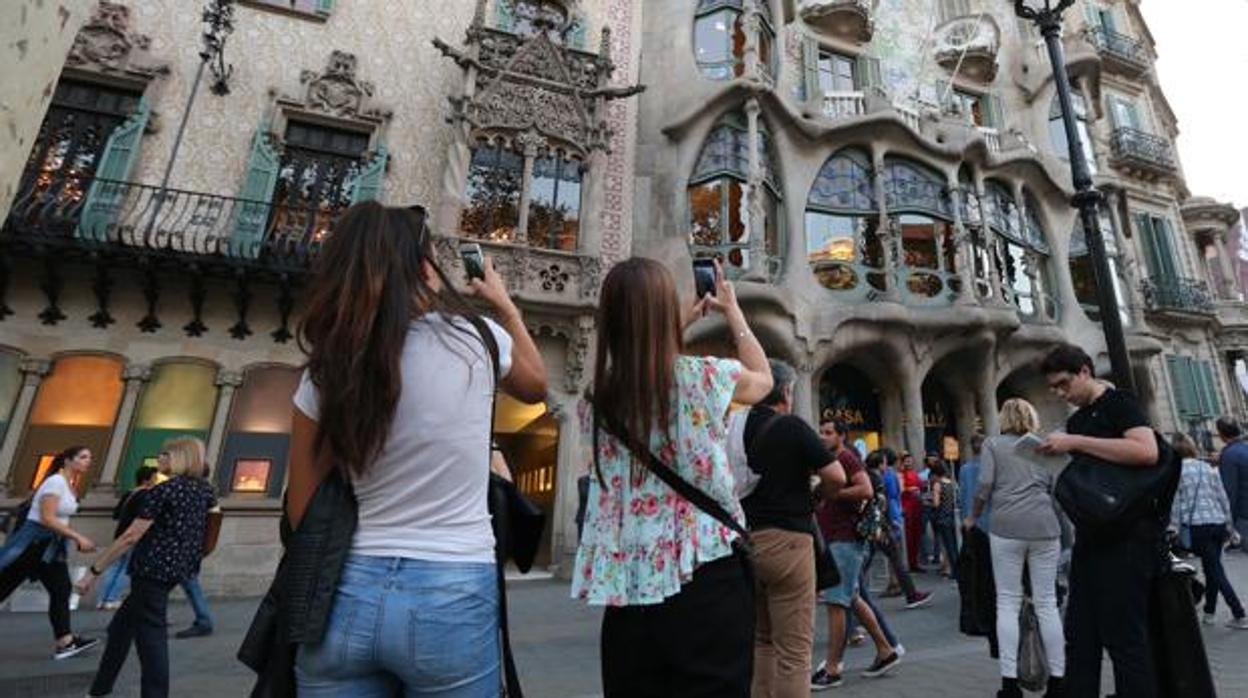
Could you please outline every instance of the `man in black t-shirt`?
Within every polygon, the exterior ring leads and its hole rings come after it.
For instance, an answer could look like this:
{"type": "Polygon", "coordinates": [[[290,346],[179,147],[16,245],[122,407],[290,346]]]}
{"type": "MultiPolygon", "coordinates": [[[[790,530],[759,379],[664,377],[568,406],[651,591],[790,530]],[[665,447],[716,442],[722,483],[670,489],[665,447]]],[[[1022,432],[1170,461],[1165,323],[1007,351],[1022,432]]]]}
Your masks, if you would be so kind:
{"type": "Polygon", "coordinates": [[[752,410],[745,424],[744,439],[751,469],[762,474],[753,492],[741,501],[752,536],[757,594],[756,603],[757,615],[753,695],[783,698],[810,696],[809,680],[813,646],[816,579],[813,552],[811,475],[817,475],[825,496],[831,497],[846,483],[843,467],[824,446],[816,432],[799,417],[791,415],[796,372],[784,362],[770,360],[774,389],[752,410]]]}
{"type": "MultiPolygon", "coordinates": [[[[1125,535],[1100,535],[1095,531],[1077,527],[1070,574],[1071,589],[1065,626],[1069,650],[1066,694],[1074,698],[1099,697],[1102,652],[1107,650],[1113,663],[1117,697],[1154,698],[1157,694],[1155,669],[1149,636],[1148,601],[1153,581],[1159,570],[1158,542],[1164,531],[1160,518],[1144,517],[1125,535]]],[[[1127,467],[1157,467],[1158,451],[1155,433],[1135,399],[1096,379],[1091,358],[1078,347],[1063,346],[1053,350],[1040,365],[1051,390],[1078,409],[1067,421],[1067,431],[1050,435],[1041,450],[1052,454],[1065,453],[1084,454],[1127,467]]]]}

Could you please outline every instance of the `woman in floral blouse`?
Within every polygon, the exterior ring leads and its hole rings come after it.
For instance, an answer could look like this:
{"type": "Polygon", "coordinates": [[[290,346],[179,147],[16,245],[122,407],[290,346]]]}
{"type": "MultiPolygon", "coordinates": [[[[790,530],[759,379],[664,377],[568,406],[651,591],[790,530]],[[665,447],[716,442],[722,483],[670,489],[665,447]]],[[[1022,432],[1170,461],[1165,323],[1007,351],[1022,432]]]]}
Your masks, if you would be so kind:
{"type": "MultiPolygon", "coordinates": [[[[750,691],[754,629],[753,582],[731,546],[737,535],[681,497],[643,465],[644,454],[632,454],[614,435],[599,427],[585,525],[572,588],[573,596],[605,607],[601,645],[603,682],[606,698],[661,696],[747,698],[750,691]]],[[[696,300],[683,319],[672,274],[659,262],[635,258],[615,266],[604,281],[597,320],[598,334],[593,403],[599,425],[607,421],[645,444],[678,475],[744,522],[726,453],[726,415],[731,402],[752,404],[766,395],[772,382],[765,354],[747,324],[731,286],[718,270],[715,294],[696,300]],[[683,328],[712,310],[723,314],[740,360],[683,356],[683,328]]]]}

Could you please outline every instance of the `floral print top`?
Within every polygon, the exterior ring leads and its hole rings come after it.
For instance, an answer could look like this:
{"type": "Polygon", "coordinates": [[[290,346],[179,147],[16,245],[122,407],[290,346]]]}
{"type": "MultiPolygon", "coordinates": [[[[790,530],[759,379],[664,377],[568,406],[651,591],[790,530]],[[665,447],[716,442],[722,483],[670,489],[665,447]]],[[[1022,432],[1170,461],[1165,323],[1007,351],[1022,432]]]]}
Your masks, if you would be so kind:
{"type": "MultiPolygon", "coordinates": [[[[693,506],[639,463],[634,477],[631,454],[615,439],[602,430],[599,434],[599,462],[607,487],[603,488],[596,476],[591,477],[586,517],[572,584],[572,595],[594,605],[618,606],[659,604],[678,593],[700,565],[729,556],[737,534],[693,506]]],[[[727,413],[743,367],[737,360],[680,356],[677,360],[670,437],[655,430],[648,440],[654,452],[688,482],[712,497],[744,525],[745,519],[734,493],[734,479],[726,455],[727,413]]],[[[580,411],[585,443],[592,444],[592,413],[584,401],[580,411]]]]}

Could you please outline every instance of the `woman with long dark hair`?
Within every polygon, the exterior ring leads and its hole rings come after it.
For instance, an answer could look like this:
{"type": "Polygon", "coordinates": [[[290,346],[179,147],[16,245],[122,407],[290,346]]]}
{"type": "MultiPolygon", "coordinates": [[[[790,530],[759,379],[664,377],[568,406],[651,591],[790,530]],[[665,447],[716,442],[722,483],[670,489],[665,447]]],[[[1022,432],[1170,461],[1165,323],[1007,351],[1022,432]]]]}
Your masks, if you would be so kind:
{"type": "Polygon", "coordinates": [[[734,494],[734,480],[726,453],[726,416],[731,403],[754,404],[769,393],[773,381],[764,351],[747,324],[730,283],[717,271],[716,293],[696,300],[683,319],[672,274],[660,263],[635,257],[612,268],[604,282],[597,318],[597,350],[593,396],[595,461],[585,524],[572,587],[573,595],[605,608],[600,652],[606,697],[747,698],[751,685],[754,633],[753,580],[732,545],[738,534],[681,496],[641,464],[648,454],[629,451],[628,442],[650,450],[673,472],[743,523],[744,517],[734,494]],[[740,360],[682,355],[684,326],[712,309],[723,314],[740,360]]]}
{"type": "Polygon", "coordinates": [[[422,210],[389,208],[370,201],[349,208],[320,252],[299,334],[309,361],[296,394],[286,509],[291,525],[297,529],[318,486],[334,468],[351,482],[358,505],[358,523],[334,594],[322,640],[299,645],[295,671],[299,695],[305,698],[389,695],[436,695],[451,698],[497,695],[500,684],[499,616],[494,539],[487,502],[494,375],[490,348],[476,328],[485,326],[498,348],[501,389],[528,404],[542,401],[547,393],[546,368],[502,279],[487,259],[483,279],[471,280],[469,292],[490,307],[497,320],[480,320],[438,266],[422,210]]]}
{"type": "Polygon", "coordinates": [[[167,604],[170,590],[198,574],[208,526],[208,511],[216,506],[215,491],[206,480],[205,447],[201,440],[191,437],[177,437],[166,442],[162,449],[162,460],[167,466],[168,479],[148,490],[140,503],[134,520],[104,553],[90,565],[88,573],[77,585],[81,594],[88,593],[107,566],[133,549],[128,565],[132,589],[108,625],[108,641],[87,696],[109,696],[133,644],[139,657],[141,667],[140,698],[167,698],[170,684],[167,638],[167,604]]]}
{"type": "Polygon", "coordinates": [[[54,659],[64,659],[79,654],[98,644],[98,639],[77,636],[72,633],[69,608],[72,589],[67,563],[67,543],[73,541],[80,552],[89,553],[96,549],[95,542],[70,527],[69,520],[78,510],[78,501],[76,487],[92,464],[92,453],[86,446],[73,446],[56,455],[47,474],[32,496],[28,515],[14,530],[0,550],[0,600],[7,599],[26,578],[37,578],[49,593],[49,616],[56,641],[54,659]]]}

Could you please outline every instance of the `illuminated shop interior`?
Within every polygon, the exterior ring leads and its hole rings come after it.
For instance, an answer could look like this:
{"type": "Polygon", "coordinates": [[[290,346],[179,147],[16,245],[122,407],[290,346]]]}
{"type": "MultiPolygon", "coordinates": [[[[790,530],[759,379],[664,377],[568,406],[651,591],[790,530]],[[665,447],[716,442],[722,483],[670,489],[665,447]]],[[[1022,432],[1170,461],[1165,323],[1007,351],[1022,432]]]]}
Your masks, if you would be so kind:
{"type": "Polygon", "coordinates": [[[170,439],[185,436],[198,438],[207,442],[217,404],[216,367],[210,364],[195,362],[168,362],[153,366],[151,377],[140,394],[119,473],[119,487],[126,489],[133,487],[135,473],[140,465],[155,465],[156,457],[164,443],[170,439]]]}
{"type": "Polygon", "coordinates": [[[495,438],[506,458],[514,480],[520,489],[546,513],[547,523],[536,564],[539,569],[549,564],[554,507],[558,476],[557,465],[559,437],[558,421],[548,412],[544,404],[526,405],[506,395],[500,394],[496,407],[495,424],[495,438]]]}

